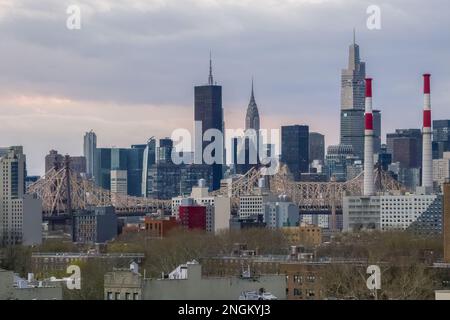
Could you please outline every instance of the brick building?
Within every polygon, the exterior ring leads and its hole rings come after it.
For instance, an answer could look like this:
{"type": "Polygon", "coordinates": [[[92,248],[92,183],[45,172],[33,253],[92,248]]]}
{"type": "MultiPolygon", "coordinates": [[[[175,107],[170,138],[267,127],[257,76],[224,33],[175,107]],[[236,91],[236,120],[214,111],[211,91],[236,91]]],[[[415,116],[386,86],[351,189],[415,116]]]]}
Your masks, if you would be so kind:
{"type": "Polygon", "coordinates": [[[178,224],[175,217],[163,218],[145,217],[144,223],[145,225],[145,230],[150,237],[155,238],[163,238],[167,236],[169,232],[178,226],[178,224]]]}
{"type": "Polygon", "coordinates": [[[206,231],[206,207],[198,205],[181,205],[179,208],[179,222],[182,227],[190,230],[197,229],[206,231]]]}
{"type": "Polygon", "coordinates": [[[322,242],[322,229],[318,226],[306,224],[301,224],[300,226],[294,227],[285,227],[281,229],[283,233],[288,240],[291,245],[319,246],[322,242]]]}

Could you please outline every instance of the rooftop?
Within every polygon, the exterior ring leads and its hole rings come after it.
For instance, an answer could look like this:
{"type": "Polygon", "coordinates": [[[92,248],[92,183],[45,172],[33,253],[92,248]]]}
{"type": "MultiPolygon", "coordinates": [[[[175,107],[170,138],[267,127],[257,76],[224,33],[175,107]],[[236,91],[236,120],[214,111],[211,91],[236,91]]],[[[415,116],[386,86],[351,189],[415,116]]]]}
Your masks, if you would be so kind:
{"type": "Polygon", "coordinates": [[[127,258],[136,258],[134,257],[144,258],[146,254],[142,253],[107,253],[103,254],[99,253],[78,253],[70,252],[52,253],[38,252],[34,252],[36,253],[32,253],[32,257],[49,257],[53,258],[57,257],[68,258],[87,257],[104,258],[122,258],[120,257],[127,258]]]}

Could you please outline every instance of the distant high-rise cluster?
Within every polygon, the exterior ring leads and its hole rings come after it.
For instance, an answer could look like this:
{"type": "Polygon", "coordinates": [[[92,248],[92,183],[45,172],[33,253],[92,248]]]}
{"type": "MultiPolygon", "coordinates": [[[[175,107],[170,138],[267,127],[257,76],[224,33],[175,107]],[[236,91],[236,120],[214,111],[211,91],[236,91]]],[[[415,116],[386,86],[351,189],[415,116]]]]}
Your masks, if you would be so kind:
{"type": "MultiPolygon", "coordinates": [[[[325,145],[325,135],[318,132],[311,132],[308,124],[281,125],[279,141],[263,142],[260,113],[256,100],[254,82],[252,78],[249,103],[241,114],[245,130],[231,139],[231,150],[226,149],[222,87],[214,81],[211,57],[207,84],[194,86],[194,144],[192,149],[180,152],[172,139],[152,137],[145,143],[123,148],[98,146],[96,133],[92,130],[84,134],[83,156],[64,156],[52,149],[45,158],[45,171],[60,170],[67,165],[78,176],[109,192],[112,199],[142,201],[127,196],[164,200],[172,199],[172,216],[187,229],[202,229],[210,233],[229,228],[265,227],[272,228],[296,227],[305,222],[335,231],[343,228],[347,231],[365,229],[414,229],[427,233],[440,233],[443,224],[438,220],[443,201],[439,194],[445,181],[450,177],[450,120],[431,120],[430,74],[424,74],[423,128],[399,129],[386,135],[386,144],[381,144],[381,112],[373,108],[372,91],[372,78],[366,78],[366,64],[360,59],[360,49],[355,39],[349,48],[348,66],[341,73],[340,140],[338,145],[325,145]],[[239,205],[235,206],[231,199],[234,189],[229,188],[227,196],[210,193],[253,176],[247,172],[267,166],[261,158],[277,149],[274,143],[280,142],[277,157],[294,182],[301,182],[315,190],[320,201],[329,197],[324,190],[351,180],[345,187],[363,184],[361,196],[344,196],[343,207],[335,206],[331,209],[320,205],[320,212],[302,211],[295,199],[290,199],[286,194],[273,194],[270,186],[272,179],[260,178],[257,187],[248,184],[245,194],[239,195],[239,205]],[[386,176],[397,180],[411,194],[384,194],[386,176]],[[185,162],[178,164],[174,155],[181,156],[185,162]],[[206,159],[210,155],[216,162],[212,164],[206,159]],[[216,133],[221,133],[221,141],[216,141],[216,133]],[[226,164],[227,154],[231,156],[232,162],[226,164]]],[[[6,244],[38,242],[35,233],[36,221],[32,219],[22,220],[39,205],[36,198],[25,196],[25,185],[34,183],[38,178],[26,176],[25,157],[20,146],[0,150],[0,181],[7,185],[0,197],[0,240],[6,244]]],[[[102,216],[105,209],[91,209],[74,214],[79,241],[96,241],[93,233],[84,234],[86,224],[93,228],[91,219],[97,227],[103,222],[92,216],[102,216]]]]}

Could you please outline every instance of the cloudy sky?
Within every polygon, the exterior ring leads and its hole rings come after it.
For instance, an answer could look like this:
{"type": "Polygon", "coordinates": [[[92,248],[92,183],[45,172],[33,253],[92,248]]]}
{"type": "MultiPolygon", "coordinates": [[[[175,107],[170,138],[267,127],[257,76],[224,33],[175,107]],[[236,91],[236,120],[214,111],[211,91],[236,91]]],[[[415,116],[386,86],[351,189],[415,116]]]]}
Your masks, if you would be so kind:
{"type": "Polygon", "coordinates": [[[352,40],[352,28],[357,28],[357,40],[369,75],[374,78],[374,104],[383,111],[383,133],[402,127],[421,127],[421,73],[433,73],[433,102],[434,118],[450,118],[450,22],[448,15],[450,4],[448,0],[370,0],[51,0],[0,0],[0,146],[24,145],[30,174],[42,174],[44,170],[44,156],[51,149],[74,155],[82,154],[82,138],[85,131],[95,129],[100,146],[124,147],[137,143],[144,143],[149,136],[168,137],[176,127],[191,129],[193,118],[193,86],[207,82],[209,50],[213,52],[215,80],[222,85],[226,127],[242,128],[250,93],[251,76],[255,76],[255,91],[263,128],[278,128],[283,124],[308,124],[312,130],[325,133],[327,144],[337,144],[339,133],[340,71],[347,63],[348,46],[352,40]],[[66,29],[67,7],[74,4],[81,7],[81,30],[66,29]],[[366,8],[373,3],[381,8],[381,30],[368,30],[366,8]]]}

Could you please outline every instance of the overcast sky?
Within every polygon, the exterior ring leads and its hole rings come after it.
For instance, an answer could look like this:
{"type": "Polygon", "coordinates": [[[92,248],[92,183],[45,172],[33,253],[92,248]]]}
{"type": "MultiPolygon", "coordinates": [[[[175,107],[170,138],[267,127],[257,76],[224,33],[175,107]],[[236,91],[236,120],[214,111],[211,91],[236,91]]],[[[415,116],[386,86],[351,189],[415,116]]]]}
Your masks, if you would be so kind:
{"type": "Polygon", "coordinates": [[[0,0],[0,146],[24,145],[30,174],[44,174],[44,155],[51,149],[74,155],[82,154],[83,133],[92,129],[97,133],[99,146],[127,147],[132,144],[143,143],[151,136],[168,137],[176,127],[191,129],[193,120],[193,86],[207,82],[209,51],[213,53],[214,79],[223,86],[223,103],[227,128],[242,128],[250,95],[251,77],[255,77],[255,92],[263,128],[277,128],[284,124],[308,124],[311,130],[326,134],[326,145],[339,143],[340,71],[347,63],[348,47],[352,41],[352,28],[356,28],[362,58],[367,64],[367,73],[374,78],[374,104],[382,110],[383,133],[402,127],[420,127],[422,102],[421,91],[421,73],[432,72],[433,108],[434,118],[450,118],[450,3],[446,0],[371,0],[83,0],[0,0]],[[74,3],[81,7],[81,30],[68,30],[66,8],[74,3]],[[371,3],[381,7],[381,30],[368,30],[366,9],[371,3]]]}

